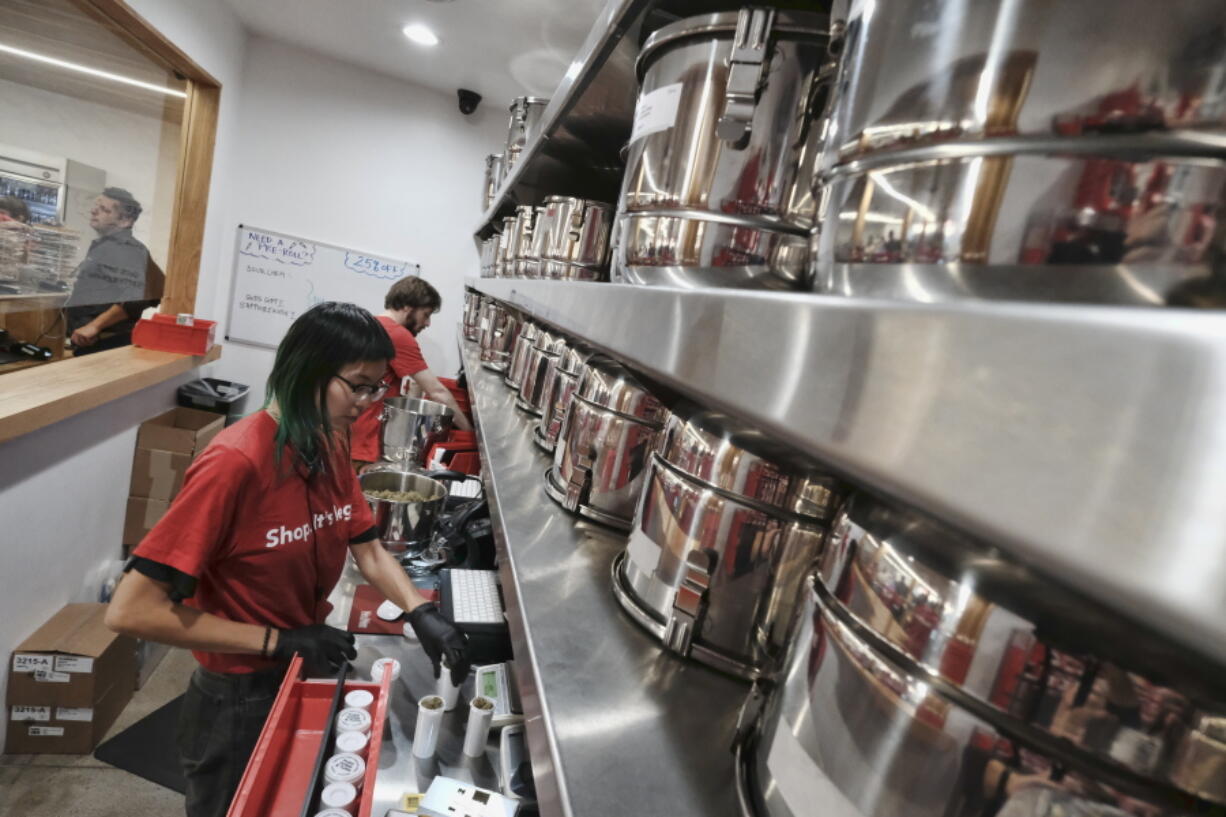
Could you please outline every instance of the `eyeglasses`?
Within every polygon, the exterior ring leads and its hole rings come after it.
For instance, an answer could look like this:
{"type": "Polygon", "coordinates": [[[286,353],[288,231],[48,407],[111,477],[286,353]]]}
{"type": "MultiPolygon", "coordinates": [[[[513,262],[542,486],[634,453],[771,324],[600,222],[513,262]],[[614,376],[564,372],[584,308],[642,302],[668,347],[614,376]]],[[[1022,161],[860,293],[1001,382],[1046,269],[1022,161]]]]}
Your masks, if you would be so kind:
{"type": "Polygon", "coordinates": [[[391,384],[385,381],[370,385],[366,384],[354,384],[338,374],[333,376],[340,380],[348,386],[352,393],[355,400],[368,400],[372,402],[381,398],[386,394],[389,389],[391,384]]]}

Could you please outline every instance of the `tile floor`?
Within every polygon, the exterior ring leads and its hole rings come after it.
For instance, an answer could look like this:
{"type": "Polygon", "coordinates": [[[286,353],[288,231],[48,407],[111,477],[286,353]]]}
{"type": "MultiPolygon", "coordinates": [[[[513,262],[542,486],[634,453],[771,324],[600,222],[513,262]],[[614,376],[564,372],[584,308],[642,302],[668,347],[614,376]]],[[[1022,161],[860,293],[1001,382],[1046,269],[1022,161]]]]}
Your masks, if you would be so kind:
{"type": "MultiPolygon", "coordinates": [[[[183,797],[177,793],[97,760],[90,755],[0,755],[0,814],[28,817],[179,817],[183,814],[183,797]]],[[[107,734],[108,739],[184,692],[195,663],[189,651],[172,649],[142,689],[138,691],[107,734]]]]}

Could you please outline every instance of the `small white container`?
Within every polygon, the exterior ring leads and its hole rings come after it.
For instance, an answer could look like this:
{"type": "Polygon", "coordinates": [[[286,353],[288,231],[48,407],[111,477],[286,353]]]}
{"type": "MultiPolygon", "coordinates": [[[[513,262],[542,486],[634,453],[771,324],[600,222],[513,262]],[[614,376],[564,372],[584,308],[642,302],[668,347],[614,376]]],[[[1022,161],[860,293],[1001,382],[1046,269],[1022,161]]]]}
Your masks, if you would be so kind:
{"type": "Polygon", "coordinates": [[[452,684],[450,670],[447,666],[445,660],[441,664],[440,676],[436,682],[436,694],[443,699],[445,711],[451,711],[455,709],[459,698],[460,687],[452,684]]]}
{"type": "Polygon", "coordinates": [[[356,689],[347,693],[344,698],[344,706],[347,708],[356,708],[369,711],[374,701],[374,696],[370,691],[363,689],[356,689]]]}
{"type": "Polygon", "coordinates": [[[336,720],[337,730],[341,732],[356,731],[366,735],[370,732],[372,721],[370,713],[363,709],[351,708],[344,708],[338,714],[336,720]]]}
{"type": "Polygon", "coordinates": [[[348,814],[356,812],[357,798],[357,789],[350,783],[333,783],[325,787],[320,798],[321,805],[326,809],[336,809],[348,814]]]}
{"type": "Polygon", "coordinates": [[[314,817],[351,817],[351,812],[340,809],[329,808],[317,813],[314,817]]]}
{"type": "Polygon", "coordinates": [[[365,758],[367,752],[369,740],[368,735],[357,731],[343,731],[337,733],[334,743],[336,753],[353,753],[365,758]]]}
{"type": "Polygon", "coordinates": [[[466,727],[463,749],[463,753],[467,756],[476,758],[484,755],[494,711],[494,703],[486,698],[478,696],[472,699],[466,727]]]}
{"type": "Polygon", "coordinates": [[[442,719],[445,711],[443,699],[437,695],[430,695],[418,700],[418,712],[415,729],[413,735],[413,755],[422,759],[428,759],[434,756],[441,728],[442,719]]]}
{"type": "Polygon", "coordinates": [[[340,753],[329,758],[325,765],[324,776],[326,784],[339,783],[348,783],[360,790],[366,770],[365,761],[355,753],[340,753]]]}
{"type": "Polygon", "coordinates": [[[378,659],[372,664],[371,673],[371,680],[376,683],[381,683],[385,672],[390,671],[392,682],[394,682],[400,677],[401,671],[400,662],[395,659],[386,657],[378,659]]]}

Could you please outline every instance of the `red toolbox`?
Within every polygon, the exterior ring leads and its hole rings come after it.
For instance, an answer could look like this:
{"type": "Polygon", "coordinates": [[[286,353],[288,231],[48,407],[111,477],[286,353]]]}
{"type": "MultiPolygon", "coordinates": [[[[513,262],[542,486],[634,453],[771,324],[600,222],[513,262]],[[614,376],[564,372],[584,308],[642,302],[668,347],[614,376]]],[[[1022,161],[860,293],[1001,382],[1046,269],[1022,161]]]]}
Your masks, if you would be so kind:
{"type": "MultiPolygon", "coordinates": [[[[226,817],[300,817],[325,735],[333,738],[328,720],[336,688],[335,682],[324,679],[303,680],[300,657],[294,656],[229,809],[226,817]]],[[[372,721],[366,758],[366,771],[358,797],[356,817],[370,817],[392,679],[388,673],[380,683],[345,680],[345,693],[361,689],[371,692],[376,698],[370,709],[372,721]]]]}

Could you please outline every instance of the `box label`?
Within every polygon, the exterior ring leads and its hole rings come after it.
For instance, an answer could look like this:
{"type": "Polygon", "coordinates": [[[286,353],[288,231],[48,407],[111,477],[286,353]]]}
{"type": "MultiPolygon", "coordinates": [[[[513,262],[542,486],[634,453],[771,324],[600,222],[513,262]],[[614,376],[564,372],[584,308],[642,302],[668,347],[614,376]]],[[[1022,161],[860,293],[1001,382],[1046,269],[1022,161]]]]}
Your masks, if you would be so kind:
{"type": "Polygon", "coordinates": [[[51,720],[51,707],[47,706],[33,706],[13,705],[10,711],[10,720],[15,721],[35,721],[46,722],[51,720]]]}
{"type": "Polygon", "coordinates": [[[55,713],[55,719],[59,721],[92,722],[93,718],[93,709],[88,707],[73,708],[63,707],[57,707],[55,713]]]}
{"type": "Polygon", "coordinates": [[[53,737],[63,737],[65,729],[62,727],[31,726],[28,730],[28,735],[36,737],[40,736],[53,737]]]}
{"type": "Polygon", "coordinates": [[[25,654],[15,653],[13,657],[12,671],[16,673],[32,673],[38,670],[50,671],[54,669],[54,656],[47,654],[25,654]]]}
{"type": "Polygon", "coordinates": [[[62,655],[55,658],[54,669],[57,672],[68,673],[91,673],[93,670],[94,659],[89,657],[75,656],[66,656],[62,655]]]}
{"type": "Polygon", "coordinates": [[[630,144],[644,136],[672,128],[676,120],[682,86],[682,83],[674,83],[657,89],[640,97],[636,106],[630,144]]]}
{"type": "Polygon", "coordinates": [[[34,673],[34,678],[36,682],[51,683],[71,683],[71,677],[70,673],[39,670],[34,673]]]}

